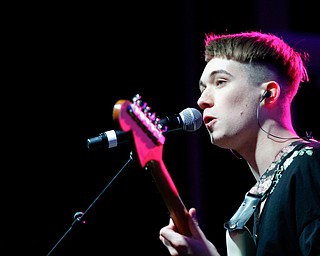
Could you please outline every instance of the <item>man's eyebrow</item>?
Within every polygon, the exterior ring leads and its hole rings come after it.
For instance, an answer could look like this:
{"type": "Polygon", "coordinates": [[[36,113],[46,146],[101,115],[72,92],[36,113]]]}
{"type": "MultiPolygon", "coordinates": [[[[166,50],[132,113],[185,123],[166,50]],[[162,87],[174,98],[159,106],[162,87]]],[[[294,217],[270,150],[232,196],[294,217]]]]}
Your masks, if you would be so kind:
{"type": "MultiPolygon", "coordinates": [[[[211,78],[212,77],[216,75],[217,74],[225,74],[229,76],[233,77],[233,75],[225,70],[216,70],[211,72],[209,77],[211,78]]],[[[204,86],[204,84],[200,79],[199,84],[199,86],[204,86]]]]}

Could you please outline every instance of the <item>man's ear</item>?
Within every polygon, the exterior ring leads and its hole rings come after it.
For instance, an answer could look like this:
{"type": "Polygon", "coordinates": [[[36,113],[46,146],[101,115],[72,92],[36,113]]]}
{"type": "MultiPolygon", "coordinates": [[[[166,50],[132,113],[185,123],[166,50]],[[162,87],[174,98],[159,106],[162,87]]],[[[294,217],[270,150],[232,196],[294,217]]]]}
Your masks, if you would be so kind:
{"type": "Polygon", "coordinates": [[[264,100],[266,100],[266,103],[271,104],[275,101],[277,100],[280,95],[280,87],[278,83],[274,81],[270,81],[263,84],[265,89],[261,97],[260,103],[261,102],[264,100]]]}

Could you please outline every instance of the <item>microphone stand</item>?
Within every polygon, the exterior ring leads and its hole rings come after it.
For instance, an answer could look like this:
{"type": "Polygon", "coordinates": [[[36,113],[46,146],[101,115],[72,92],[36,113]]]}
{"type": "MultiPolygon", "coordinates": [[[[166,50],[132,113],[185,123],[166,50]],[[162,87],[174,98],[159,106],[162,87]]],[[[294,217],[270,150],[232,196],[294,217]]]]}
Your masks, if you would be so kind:
{"type": "Polygon", "coordinates": [[[74,220],[71,225],[70,227],[63,235],[53,247],[47,255],[48,256],[50,256],[58,245],[62,242],[62,240],[66,237],[68,233],[70,233],[75,224],[80,223],[84,224],[86,222],[83,220],[86,215],[88,212],[94,205],[103,194],[108,188],[111,184],[119,175],[124,169],[128,167],[129,163],[131,163],[133,159],[132,154],[133,156],[132,150],[130,153],[130,156],[128,160],[118,172],[107,185],[99,194],[93,201],[85,211],[86,212],[78,212],[74,214],[74,220]]]}

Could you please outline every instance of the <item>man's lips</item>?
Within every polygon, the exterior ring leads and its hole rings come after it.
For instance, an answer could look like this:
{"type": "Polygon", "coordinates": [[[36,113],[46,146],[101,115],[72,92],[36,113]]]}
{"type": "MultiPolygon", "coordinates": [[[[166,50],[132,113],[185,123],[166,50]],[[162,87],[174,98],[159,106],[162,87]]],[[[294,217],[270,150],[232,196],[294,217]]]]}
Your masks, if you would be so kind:
{"type": "Polygon", "coordinates": [[[213,126],[217,119],[215,117],[209,116],[204,116],[203,120],[205,125],[208,130],[212,130],[212,126],[213,126]]]}

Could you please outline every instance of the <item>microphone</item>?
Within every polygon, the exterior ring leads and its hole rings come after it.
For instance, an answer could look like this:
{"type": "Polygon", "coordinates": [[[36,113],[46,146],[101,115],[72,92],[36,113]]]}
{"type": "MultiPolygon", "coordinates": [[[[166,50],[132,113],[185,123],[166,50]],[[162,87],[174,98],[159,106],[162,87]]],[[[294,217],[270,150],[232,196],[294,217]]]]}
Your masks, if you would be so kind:
{"type": "MultiPolygon", "coordinates": [[[[164,128],[164,134],[169,132],[181,130],[191,132],[198,130],[201,126],[203,121],[202,120],[202,115],[198,109],[192,108],[186,108],[178,114],[176,114],[162,118],[159,122],[164,128]]],[[[87,148],[91,149],[92,148],[112,148],[116,147],[121,144],[129,142],[131,138],[131,132],[127,132],[116,130],[110,130],[99,134],[99,136],[87,139],[87,148]]]]}

